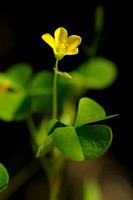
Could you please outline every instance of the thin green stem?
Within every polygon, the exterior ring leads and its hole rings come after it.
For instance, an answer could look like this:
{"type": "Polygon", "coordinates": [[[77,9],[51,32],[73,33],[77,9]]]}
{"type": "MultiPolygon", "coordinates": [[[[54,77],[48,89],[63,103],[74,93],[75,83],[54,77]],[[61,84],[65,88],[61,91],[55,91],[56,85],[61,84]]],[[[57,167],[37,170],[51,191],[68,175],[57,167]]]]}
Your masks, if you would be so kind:
{"type": "Polygon", "coordinates": [[[33,146],[35,151],[36,150],[37,150],[38,147],[36,139],[37,131],[33,120],[31,116],[28,118],[27,117],[26,124],[27,122],[27,127],[28,127],[32,142],[32,144],[35,146],[33,146]]]}
{"type": "MultiPolygon", "coordinates": [[[[49,200],[58,200],[58,196],[61,188],[62,179],[63,171],[64,161],[64,157],[61,156],[60,159],[58,158],[60,160],[59,165],[57,171],[53,168],[51,172],[51,175],[49,180],[50,182],[50,195],[49,200]]],[[[57,159],[56,162],[58,162],[57,159]]]]}
{"type": "Polygon", "coordinates": [[[57,119],[57,79],[58,65],[58,60],[56,60],[54,71],[55,72],[54,76],[53,87],[53,119],[57,119]]]}

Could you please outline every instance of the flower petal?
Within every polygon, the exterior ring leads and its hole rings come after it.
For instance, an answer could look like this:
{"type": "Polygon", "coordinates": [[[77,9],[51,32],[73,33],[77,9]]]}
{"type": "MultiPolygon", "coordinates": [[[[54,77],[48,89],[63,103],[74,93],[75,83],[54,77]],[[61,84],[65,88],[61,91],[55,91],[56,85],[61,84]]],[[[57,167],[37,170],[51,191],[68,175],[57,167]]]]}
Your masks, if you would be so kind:
{"type": "Polygon", "coordinates": [[[59,29],[56,29],[54,33],[55,41],[56,46],[58,46],[59,43],[66,43],[68,35],[67,30],[65,28],[61,27],[57,28],[59,29]]]}
{"type": "Polygon", "coordinates": [[[75,48],[71,50],[66,52],[66,55],[73,55],[78,54],[78,48],[75,48]]]}
{"type": "Polygon", "coordinates": [[[67,49],[65,50],[70,51],[76,48],[81,42],[81,37],[76,35],[71,35],[67,40],[67,49]]]}
{"type": "Polygon", "coordinates": [[[47,33],[43,35],[42,34],[42,39],[53,48],[55,47],[55,41],[53,37],[48,33],[47,33]]]}

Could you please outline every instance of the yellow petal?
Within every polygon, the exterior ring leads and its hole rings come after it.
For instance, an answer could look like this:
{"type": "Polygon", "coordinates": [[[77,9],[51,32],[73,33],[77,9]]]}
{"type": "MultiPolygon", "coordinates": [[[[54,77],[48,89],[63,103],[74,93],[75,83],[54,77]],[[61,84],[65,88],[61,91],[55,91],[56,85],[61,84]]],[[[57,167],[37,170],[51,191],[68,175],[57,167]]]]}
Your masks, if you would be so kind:
{"type": "Polygon", "coordinates": [[[72,50],[66,52],[66,55],[73,55],[78,54],[78,48],[76,48],[72,50]]]}
{"type": "Polygon", "coordinates": [[[65,50],[70,51],[76,48],[81,42],[81,37],[76,35],[74,35],[70,36],[67,40],[67,49],[65,50]]]}
{"type": "Polygon", "coordinates": [[[56,29],[54,33],[55,41],[56,46],[57,46],[62,43],[66,43],[68,35],[67,30],[65,28],[61,27],[57,28],[59,29],[56,29]]]}
{"type": "Polygon", "coordinates": [[[42,39],[53,48],[55,47],[55,41],[53,37],[48,33],[47,33],[43,35],[42,34],[42,39]]]}

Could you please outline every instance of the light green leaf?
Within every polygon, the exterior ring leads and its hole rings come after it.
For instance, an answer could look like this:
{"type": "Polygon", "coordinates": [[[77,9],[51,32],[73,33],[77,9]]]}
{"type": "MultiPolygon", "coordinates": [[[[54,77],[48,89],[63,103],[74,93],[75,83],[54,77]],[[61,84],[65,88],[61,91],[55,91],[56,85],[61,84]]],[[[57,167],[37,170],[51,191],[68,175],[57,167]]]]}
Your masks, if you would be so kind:
{"type": "Polygon", "coordinates": [[[35,157],[38,158],[43,156],[50,151],[53,146],[54,146],[53,139],[53,135],[52,134],[48,136],[47,136],[42,143],[39,148],[37,152],[35,157]]]}
{"type": "Polygon", "coordinates": [[[27,82],[29,79],[32,73],[32,66],[28,63],[18,63],[16,64],[11,66],[6,72],[6,73],[11,80],[16,83],[22,86],[23,87],[25,87],[27,82]]]}
{"type": "Polygon", "coordinates": [[[8,78],[6,76],[5,73],[0,73],[0,84],[3,83],[4,80],[8,78]]]}
{"type": "Polygon", "coordinates": [[[24,118],[28,116],[31,111],[31,102],[30,100],[25,93],[16,93],[10,91],[0,95],[0,119],[4,120],[5,121],[19,120],[23,120],[24,118]]]}
{"type": "Polygon", "coordinates": [[[0,163],[0,192],[1,192],[6,189],[7,186],[9,181],[9,175],[5,167],[0,163]]]}
{"type": "Polygon", "coordinates": [[[59,128],[55,129],[53,136],[55,145],[65,156],[72,160],[74,160],[79,161],[84,160],[84,156],[82,150],[78,136],[76,133],[75,128],[73,127],[67,127],[63,128],[59,128]]]}
{"type": "Polygon", "coordinates": [[[73,77],[72,82],[80,85],[86,88],[100,90],[100,89],[104,89],[108,87],[113,84],[113,83],[116,79],[117,75],[117,68],[115,64],[111,61],[103,57],[95,57],[93,58],[88,60],[82,63],[77,69],[77,71],[75,71],[71,72],[71,76],[73,77]]]}
{"type": "Polygon", "coordinates": [[[56,128],[60,127],[64,127],[69,126],[55,119],[54,119],[49,122],[46,130],[47,134],[48,135],[52,134],[56,128]]]}
{"type": "Polygon", "coordinates": [[[89,98],[83,97],[85,98],[80,99],[79,104],[77,117],[75,123],[75,125],[76,127],[81,126],[86,124],[95,122],[111,118],[117,116],[117,114],[115,115],[106,116],[106,112],[105,111],[98,103],[93,100],[89,98]]]}
{"type": "Polygon", "coordinates": [[[78,127],[77,128],[71,127],[67,127],[59,128],[55,129],[53,136],[55,146],[67,157],[70,159],[77,161],[81,161],[85,159],[89,160],[97,158],[103,154],[104,154],[110,145],[112,140],[112,132],[110,128],[106,126],[102,125],[96,125],[98,126],[94,126],[78,127]]]}
{"type": "Polygon", "coordinates": [[[54,119],[50,121],[47,127],[46,132],[48,136],[47,136],[39,147],[38,152],[37,150],[36,158],[43,156],[50,151],[50,149],[54,146],[53,139],[53,133],[56,128],[60,127],[64,127],[68,126],[55,119],[54,119]]]}

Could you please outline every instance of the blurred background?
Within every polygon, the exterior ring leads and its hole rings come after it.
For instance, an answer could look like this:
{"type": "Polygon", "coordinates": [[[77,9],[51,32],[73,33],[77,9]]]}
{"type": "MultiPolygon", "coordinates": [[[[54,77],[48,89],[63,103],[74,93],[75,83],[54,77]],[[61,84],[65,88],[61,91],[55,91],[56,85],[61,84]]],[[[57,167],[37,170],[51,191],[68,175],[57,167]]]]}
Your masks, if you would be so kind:
{"type": "MultiPolygon", "coordinates": [[[[82,37],[82,42],[79,48],[79,54],[74,56],[66,56],[60,61],[59,65],[60,69],[63,65],[63,70],[68,72],[74,69],[87,58],[84,52],[85,45],[90,45],[94,35],[94,14],[97,6],[103,6],[104,12],[104,24],[100,43],[96,56],[102,56],[111,60],[115,63],[118,69],[118,78],[112,86],[104,90],[98,91],[93,90],[89,91],[88,96],[101,104],[105,109],[108,115],[118,113],[120,113],[120,104],[122,104],[120,92],[120,76],[121,70],[124,66],[121,56],[122,42],[121,43],[123,26],[120,23],[122,16],[120,5],[117,5],[111,1],[95,1],[86,1],[78,2],[70,1],[50,2],[46,1],[40,2],[34,2],[30,5],[20,2],[13,7],[9,5],[1,8],[0,13],[0,71],[3,72],[12,65],[19,62],[28,62],[33,66],[34,72],[38,72],[44,69],[52,70],[55,62],[52,49],[41,39],[41,35],[45,33],[49,33],[53,35],[55,30],[59,27],[63,27],[67,29],[69,35],[78,35],[82,37]]],[[[119,195],[119,197],[111,198],[119,200],[119,198],[130,200],[130,193],[132,193],[132,172],[133,168],[131,147],[132,145],[130,132],[126,132],[126,138],[124,131],[121,131],[120,124],[120,116],[106,122],[112,129],[114,134],[112,144],[106,155],[99,159],[82,164],[73,162],[71,163],[67,163],[70,168],[68,177],[77,177],[75,168],[81,172],[81,177],[77,180],[80,181],[85,175],[82,176],[83,171],[89,171],[89,176],[94,174],[94,178],[99,178],[97,174],[102,172],[103,184],[104,180],[107,185],[102,187],[106,200],[111,199],[106,197],[108,189],[111,194],[117,187],[117,182],[114,188],[114,179],[110,176],[116,176],[119,171],[119,174],[118,186],[120,194],[124,188],[128,188],[124,195],[129,194],[129,199],[119,195]],[[99,173],[97,168],[93,166],[99,166],[99,173]],[[75,173],[73,174],[74,169],[75,173]]],[[[30,147],[30,139],[27,133],[27,128],[24,122],[13,122],[7,123],[0,120],[0,160],[8,169],[11,177],[23,166],[24,166],[32,159],[32,155],[30,147]],[[12,162],[17,159],[18,164],[12,168],[12,162]]],[[[10,199],[24,199],[24,196],[20,195],[24,193],[26,186],[10,199]]]]}

